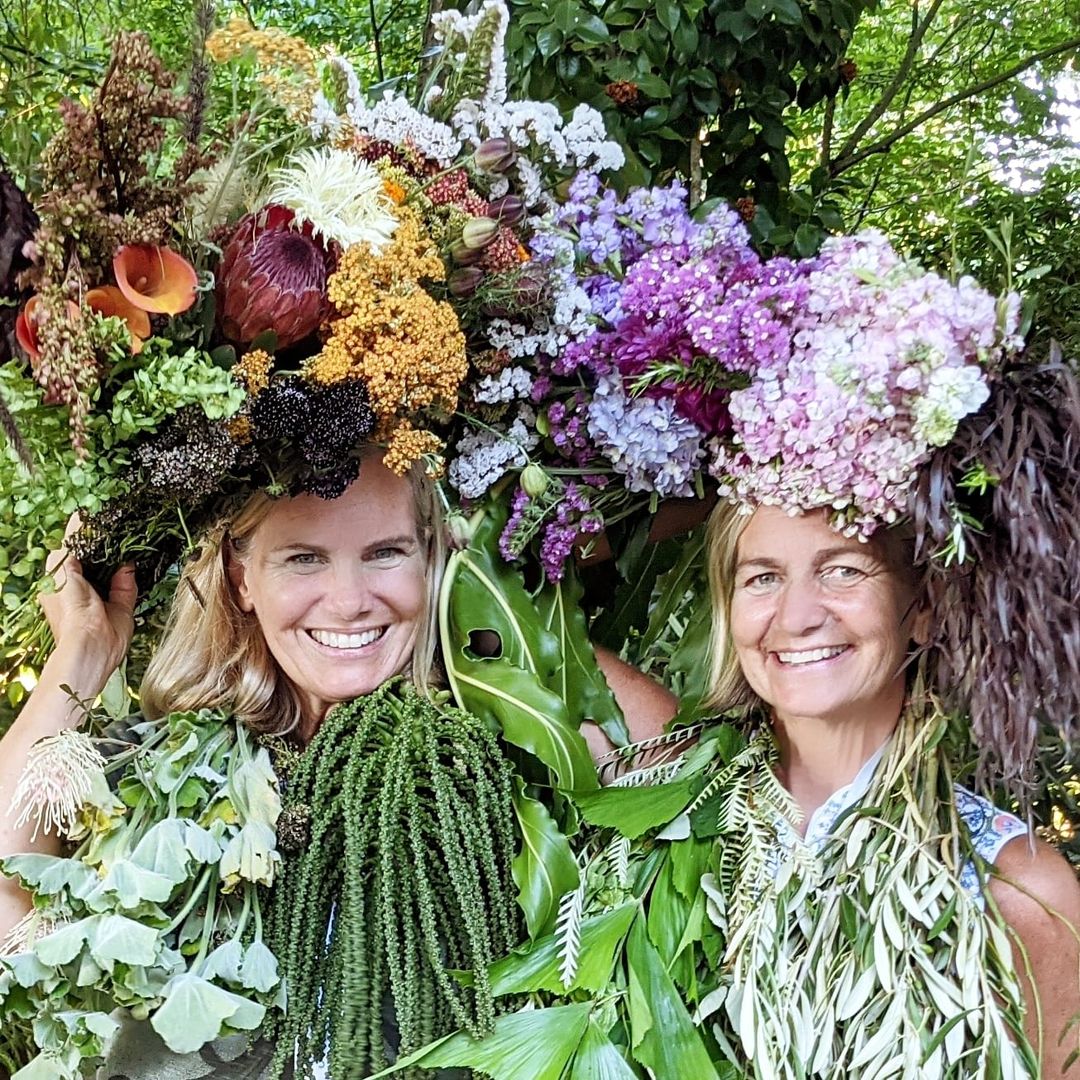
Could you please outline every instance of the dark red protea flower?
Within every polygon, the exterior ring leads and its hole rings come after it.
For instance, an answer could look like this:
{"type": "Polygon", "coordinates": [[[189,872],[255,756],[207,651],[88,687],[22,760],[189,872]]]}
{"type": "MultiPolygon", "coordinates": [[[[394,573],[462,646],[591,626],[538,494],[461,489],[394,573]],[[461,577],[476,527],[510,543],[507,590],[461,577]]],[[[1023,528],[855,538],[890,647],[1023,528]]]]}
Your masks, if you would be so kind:
{"type": "Polygon", "coordinates": [[[293,228],[293,212],[285,207],[271,206],[242,218],[225,247],[217,281],[217,317],[224,336],[236,343],[247,344],[266,331],[275,331],[278,348],[285,348],[311,335],[329,310],[325,284],[335,265],[334,255],[310,235],[310,231],[293,228]]]}

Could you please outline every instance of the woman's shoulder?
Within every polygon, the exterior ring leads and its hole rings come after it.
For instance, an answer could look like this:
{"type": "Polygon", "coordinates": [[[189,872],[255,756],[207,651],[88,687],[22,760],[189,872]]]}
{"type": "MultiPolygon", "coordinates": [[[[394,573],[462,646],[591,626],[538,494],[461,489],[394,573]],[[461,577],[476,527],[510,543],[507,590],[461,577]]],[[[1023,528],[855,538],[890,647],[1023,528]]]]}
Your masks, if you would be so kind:
{"type": "Polygon", "coordinates": [[[1024,937],[1026,931],[1054,939],[1063,935],[1074,938],[1080,925],[1080,882],[1074,869],[1059,851],[1042,840],[1016,836],[1004,845],[995,863],[995,873],[989,884],[991,894],[1005,921],[1024,937]]]}

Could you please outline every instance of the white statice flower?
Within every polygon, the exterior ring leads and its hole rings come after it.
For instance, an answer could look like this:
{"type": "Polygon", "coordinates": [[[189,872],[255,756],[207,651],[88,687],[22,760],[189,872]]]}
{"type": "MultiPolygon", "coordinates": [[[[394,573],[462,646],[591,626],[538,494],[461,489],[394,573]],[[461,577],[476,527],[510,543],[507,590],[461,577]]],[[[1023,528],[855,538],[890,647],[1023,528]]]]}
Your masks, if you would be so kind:
{"type": "Polygon", "coordinates": [[[473,388],[473,396],[477,402],[485,404],[500,404],[529,397],[534,381],[526,368],[518,366],[511,366],[504,369],[496,375],[488,375],[481,379],[473,388]]]}
{"type": "Polygon", "coordinates": [[[66,836],[74,829],[78,813],[95,788],[95,779],[104,779],[104,759],[88,735],[74,730],[66,730],[40,740],[29,751],[27,762],[13,796],[9,813],[15,816],[15,827],[20,828],[33,819],[34,825],[31,842],[35,840],[40,829],[49,835],[55,830],[58,835],[66,836]]]}
{"type": "Polygon", "coordinates": [[[508,470],[525,467],[529,453],[539,442],[539,436],[535,429],[536,413],[530,406],[520,405],[516,417],[505,433],[484,429],[468,432],[457,442],[454,459],[449,466],[448,479],[462,497],[470,499],[481,498],[508,470]]]}
{"type": "Polygon", "coordinates": [[[626,155],[618,143],[609,139],[602,115],[598,110],[582,102],[576,107],[570,121],[562,129],[568,153],[572,156],[578,168],[595,170],[622,168],[626,155]]]}
{"type": "Polygon", "coordinates": [[[369,108],[360,102],[350,103],[347,117],[359,133],[399,146],[409,142],[423,155],[436,161],[446,168],[456,159],[461,149],[461,140],[451,127],[418,111],[401,95],[389,95],[369,108]]]}
{"type": "Polygon", "coordinates": [[[914,434],[931,446],[943,446],[950,441],[960,420],[978,410],[988,398],[990,391],[983,371],[974,365],[940,367],[931,373],[925,394],[915,400],[913,410],[914,434]]]}
{"type": "Polygon", "coordinates": [[[294,155],[289,162],[271,175],[266,201],[293,210],[297,225],[310,224],[314,234],[327,242],[333,241],[345,248],[364,242],[377,253],[390,241],[398,223],[393,203],[386,191],[383,178],[375,167],[345,150],[330,148],[311,148],[294,155]]]}

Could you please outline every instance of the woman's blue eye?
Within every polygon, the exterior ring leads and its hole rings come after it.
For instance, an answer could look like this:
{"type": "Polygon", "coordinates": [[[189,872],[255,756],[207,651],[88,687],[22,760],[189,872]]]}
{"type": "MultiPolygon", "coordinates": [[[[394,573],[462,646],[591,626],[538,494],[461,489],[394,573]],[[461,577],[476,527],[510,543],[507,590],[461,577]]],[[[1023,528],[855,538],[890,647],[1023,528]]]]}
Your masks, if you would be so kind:
{"type": "Polygon", "coordinates": [[[288,560],[290,563],[300,565],[311,565],[317,562],[318,556],[312,552],[301,552],[290,556],[288,560]]]}

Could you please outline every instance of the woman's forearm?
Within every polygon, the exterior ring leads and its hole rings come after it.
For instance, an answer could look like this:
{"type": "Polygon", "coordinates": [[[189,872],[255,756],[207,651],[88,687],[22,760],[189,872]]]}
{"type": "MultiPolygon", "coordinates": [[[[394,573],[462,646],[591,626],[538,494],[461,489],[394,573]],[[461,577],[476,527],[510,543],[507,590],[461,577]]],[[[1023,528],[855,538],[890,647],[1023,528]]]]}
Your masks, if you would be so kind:
{"type": "MultiPolygon", "coordinates": [[[[60,649],[53,653],[42,670],[40,679],[22,710],[0,742],[0,856],[29,852],[54,855],[60,851],[60,837],[39,830],[34,837],[35,825],[33,820],[16,825],[18,814],[12,811],[12,801],[33,746],[42,739],[78,725],[84,716],[84,702],[91,701],[100,693],[111,673],[101,661],[83,652],[60,649]]],[[[0,877],[0,942],[31,907],[30,897],[14,880],[0,877]]]]}

